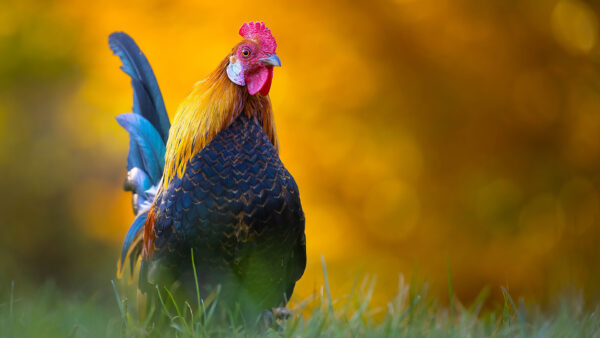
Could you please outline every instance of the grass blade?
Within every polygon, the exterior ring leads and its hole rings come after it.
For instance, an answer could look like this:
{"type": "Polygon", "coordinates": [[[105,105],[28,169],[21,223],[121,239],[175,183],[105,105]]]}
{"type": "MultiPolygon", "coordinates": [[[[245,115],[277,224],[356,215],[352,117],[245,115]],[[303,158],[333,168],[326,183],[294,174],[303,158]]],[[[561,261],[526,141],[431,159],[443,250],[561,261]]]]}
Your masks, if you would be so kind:
{"type": "Polygon", "coordinates": [[[325,262],[324,257],[325,256],[321,255],[321,260],[323,272],[325,288],[328,302],[328,308],[330,312],[333,312],[333,305],[332,296],[329,283],[328,278],[327,270],[325,262]]]}
{"type": "Polygon", "coordinates": [[[452,276],[451,272],[450,261],[448,257],[447,259],[447,265],[448,285],[449,301],[450,321],[450,325],[452,326],[454,322],[455,315],[454,314],[454,297],[452,280],[452,276]]]}
{"type": "Polygon", "coordinates": [[[124,326],[126,323],[126,316],[125,311],[123,307],[122,301],[116,287],[114,280],[111,280],[111,282],[115,295],[123,324],[124,326]]]}
{"type": "Polygon", "coordinates": [[[11,323],[14,319],[13,309],[14,303],[14,286],[15,284],[13,279],[11,282],[11,288],[9,306],[9,316],[11,323]]]}
{"type": "Polygon", "coordinates": [[[398,319],[397,321],[397,325],[399,325],[406,316],[411,313],[413,308],[420,302],[421,298],[420,294],[419,296],[418,294],[413,300],[410,305],[405,311],[398,319]]]}
{"type": "Polygon", "coordinates": [[[173,296],[173,295],[167,287],[164,287],[164,288],[168,295],[171,301],[174,306],[178,316],[181,317],[182,317],[182,315],[180,311],[176,301],[173,296]]]}
{"type": "Polygon", "coordinates": [[[197,301],[198,310],[200,313],[200,308],[201,304],[200,299],[200,292],[197,274],[194,257],[194,251],[192,247],[191,252],[192,265],[193,269],[194,277],[196,291],[197,301]]]}
{"type": "Polygon", "coordinates": [[[170,312],[166,306],[166,305],[163,299],[159,288],[157,284],[155,287],[156,288],[160,303],[161,303],[163,310],[165,313],[169,318],[172,318],[172,316],[170,312]]]}

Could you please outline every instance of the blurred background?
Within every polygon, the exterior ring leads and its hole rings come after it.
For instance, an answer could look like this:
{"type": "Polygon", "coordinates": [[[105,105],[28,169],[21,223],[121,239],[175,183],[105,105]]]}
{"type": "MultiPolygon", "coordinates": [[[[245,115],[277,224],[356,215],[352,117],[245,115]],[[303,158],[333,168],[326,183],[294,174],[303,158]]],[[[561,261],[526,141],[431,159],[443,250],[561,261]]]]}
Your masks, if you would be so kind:
{"type": "Polygon", "coordinates": [[[600,59],[599,26],[600,5],[582,0],[466,0],[280,1],[207,1],[55,1],[3,0],[0,11],[0,283],[42,283],[50,279],[65,290],[84,293],[109,288],[124,235],[133,219],[129,193],[122,192],[128,137],[113,117],[131,109],[132,95],[128,77],[118,69],[121,64],[106,45],[109,33],[122,30],[134,37],[152,64],[171,117],[194,83],[210,73],[240,39],[236,32],[244,21],[264,20],[276,38],[283,67],[276,70],[271,94],[281,146],[281,158],[298,183],[306,216],[308,267],[293,296],[298,300],[310,295],[322,286],[321,254],[327,263],[334,298],[344,295],[356,279],[367,274],[378,276],[374,301],[384,303],[396,294],[399,276],[428,284],[431,293],[447,299],[448,270],[458,298],[467,304],[487,285],[495,298],[500,297],[499,285],[506,286],[514,296],[546,304],[558,294],[577,290],[593,305],[600,300],[600,59]]]}

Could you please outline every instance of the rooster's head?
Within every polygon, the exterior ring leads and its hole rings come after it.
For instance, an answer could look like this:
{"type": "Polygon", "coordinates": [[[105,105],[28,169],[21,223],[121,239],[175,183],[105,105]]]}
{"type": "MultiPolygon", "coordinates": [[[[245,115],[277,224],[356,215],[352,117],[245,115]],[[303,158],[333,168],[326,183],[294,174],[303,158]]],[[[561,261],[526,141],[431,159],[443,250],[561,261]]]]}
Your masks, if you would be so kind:
{"type": "Polygon", "coordinates": [[[277,44],[270,31],[263,22],[252,22],[248,23],[244,23],[238,33],[245,39],[234,48],[227,67],[227,74],[230,80],[236,84],[242,86],[247,86],[249,94],[254,95],[258,93],[264,96],[268,95],[272,80],[274,66],[281,66],[280,60],[275,53],[277,44]]]}

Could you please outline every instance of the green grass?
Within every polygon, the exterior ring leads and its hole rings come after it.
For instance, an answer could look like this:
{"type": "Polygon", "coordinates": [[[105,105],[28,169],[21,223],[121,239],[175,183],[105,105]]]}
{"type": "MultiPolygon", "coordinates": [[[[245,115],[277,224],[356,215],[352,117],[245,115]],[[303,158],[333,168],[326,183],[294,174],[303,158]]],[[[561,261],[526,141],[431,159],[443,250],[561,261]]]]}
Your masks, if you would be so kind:
{"type": "Polygon", "coordinates": [[[86,296],[65,296],[50,283],[39,289],[20,292],[18,286],[10,285],[7,291],[0,292],[0,337],[116,337],[121,336],[144,337],[241,337],[256,336],[279,337],[512,337],[600,337],[600,322],[596,311],[585,311],[581,301],[566,300],[556,310],[544,313],[534,308],[527,308],[522,301],[517,304],[503,287],[504,306],[496,310],[483,310],[483,305],[490,292],[489,288],[484,289],[471,306],[464,306],[453,296],[451,278],[448,285],[452,308],[441,306],[435,298],[427,296],[425,288],[412,289],[400,278],[397,296],[383,308],[375,308],[370,303],[375,287],[375,279],[368,277],[356,285],[348,295],[334,300],[331,293],[325,264],[323,260],[324,285],[316,295],[300,303],[295,313],[287,320],[278,322],[279,328],[260,333],[254,329],[249,329],[232,315],[226,323],[215,320],[215,305],[219,297],[205,300],[200,298],[199,306],[195,309],[188,303],[176,304],[167,289],[161,292],[160,303],[152,310],[157,316],[148,316],[145,321],[139,321],[127,297],[121,294],[116,284],[112,283],[112,294],[86,296]],[[111,295],[112,301],[105,300],[105,295],[111,295]]]}

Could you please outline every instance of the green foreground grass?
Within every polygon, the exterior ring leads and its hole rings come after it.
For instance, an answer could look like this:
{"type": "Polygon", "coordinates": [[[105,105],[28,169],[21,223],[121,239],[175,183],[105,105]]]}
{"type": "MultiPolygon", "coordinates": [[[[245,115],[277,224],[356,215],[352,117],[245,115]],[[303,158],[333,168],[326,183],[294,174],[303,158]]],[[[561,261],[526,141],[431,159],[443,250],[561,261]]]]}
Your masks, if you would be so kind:
{"type": "MultiPolygon", "coordinates": [[[[194,308],[188,304],[173,304],[168,292],[163,292],[162,302],[154,310],[156,315],[145,321],[139,321],[127,298],[122,296],[115,283],[112,304],[98,297],[66,297],[55,287],[49,284],[38,290],[24,294],[16,292],[12,283],[9,292],[0,293],[0,337],[116,337],[121,336],[146,337],[240,337],[257,336],[282,337],[459,337],[600,337],[600,322],[596,311],[585,311],[580,301],[568,300],[551,313],[528,308],[521,302],[515,303],[506,290],[502,289],[504,296],[504,305],[495,311],[481,309],[490,289],[484,289],[478,298],[467,308],[451,298],[449,307],[440,306],[436,299],[426,295],[426,288],[410,288],[401,277],[397,296],[388,303],[386,308],[374,308],[369,304],[375,288],[374,278],[366,278],[354,288],[351,293],[338,299],[332,299],[324,263],[324,285],[317,295],[298,304],[293,315],[289,319],[278,322],[278,328],[260,332],[255,329],[248,329],[233,316],[225,323],[215,321],[215,301],[201,301],[199,307],[194,308]]],[[[452,295],[452,287],[450,282],[449,290],[452,295]]]]}

